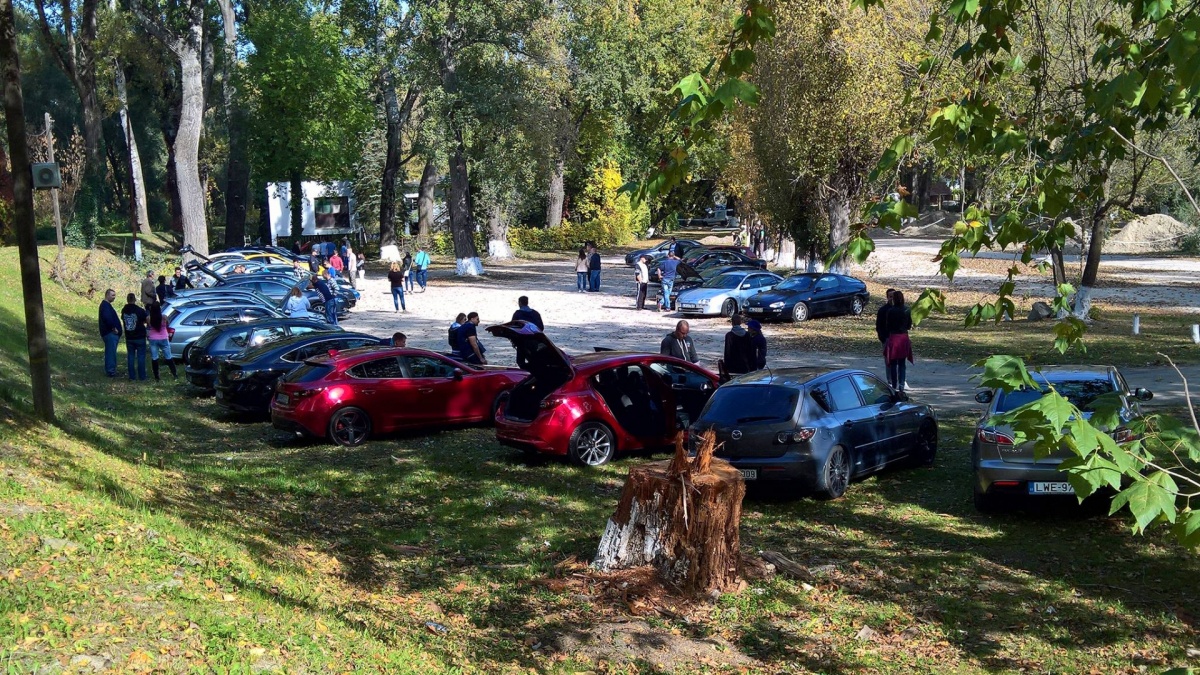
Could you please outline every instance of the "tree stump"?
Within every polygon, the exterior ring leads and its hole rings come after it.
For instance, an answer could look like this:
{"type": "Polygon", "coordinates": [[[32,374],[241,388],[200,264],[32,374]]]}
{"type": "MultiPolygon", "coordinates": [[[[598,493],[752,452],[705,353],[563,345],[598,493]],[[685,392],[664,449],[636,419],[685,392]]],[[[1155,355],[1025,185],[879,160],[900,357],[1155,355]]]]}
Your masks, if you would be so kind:
{"type": "Polygon", "coordinates": [[[615,513],[608,521],[593,566],[602,572],[653,564],[663,580],[689,593],[706,593],[725,590],[737,584],[740,567],[740,517],[745,484],[739,471],[726,462],[712,457],[716,445],[714,433],[705,432],[697,457],[689,460],[681,435],[677,437],[675,455],[671,460],[649,463],[631,468],[615,513]]]}

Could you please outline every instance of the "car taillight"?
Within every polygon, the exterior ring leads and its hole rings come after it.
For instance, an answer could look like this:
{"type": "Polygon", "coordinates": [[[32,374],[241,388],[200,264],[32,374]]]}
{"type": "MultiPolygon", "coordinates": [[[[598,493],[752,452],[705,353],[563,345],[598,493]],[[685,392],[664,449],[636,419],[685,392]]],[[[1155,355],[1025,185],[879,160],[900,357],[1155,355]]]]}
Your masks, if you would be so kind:
{"type": "Polygon", "coordinates": [[[776,438],[776,442],[781,444],[808,442],[815,434],[816,429],[804,427],[792,432],[779,432],[776,438]]]}
{"type": "Polygon", "coordinates": [[[303,399],[320,393],[326,390],[323,386],[318,388],[313,388],[303,389],[288,393],[295,399],[303,399]]]}
{"type": "Polygon", "coordinates": [[[565,399],[560,397],[549,397],[542,400],[539,405],[540,409],[545,410],[552,409],[565,402],[565,399]]]}
{"type": "Polygon", "coordinates": [[[996,431],[993,429],[983,428],[978,431],[977,437],[980,441],[1000,445],[1006,445],[1010,446],[1014,445],[1014,439],[1010,436],[996,431]]]}
{"type": "Polygon", "coordinates": [[[1134,434],[1132,430],[1126,427],[1120,427],[1111,434],[1113,439],[1118,443],[1126,443],[1134,440],[1134,434]]]}
{"type": "Polygon", "coordinates": [[[168,338],[169,340],[172,339],[176,331],[174,328],[169,327],[167,328],[168,338]]]}

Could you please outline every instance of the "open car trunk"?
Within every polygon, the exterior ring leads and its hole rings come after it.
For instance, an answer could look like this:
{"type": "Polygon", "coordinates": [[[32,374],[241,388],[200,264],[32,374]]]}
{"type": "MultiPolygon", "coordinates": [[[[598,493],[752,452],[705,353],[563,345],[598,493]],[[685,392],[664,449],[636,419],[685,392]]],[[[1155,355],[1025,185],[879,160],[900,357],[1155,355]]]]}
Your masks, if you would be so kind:
{"type": "Polygon", "coordinates": [[[569,359],[548,337],[529,322],[517,320],[503,324],[487,327],[487,331],[496,337],[508,339],[516,351],[517,365],[531,375],[512,390],[505,408],[505,417],[520,421],[532,421],[538,414],[542,401],[573,378],[575,373],[569,359]]]}

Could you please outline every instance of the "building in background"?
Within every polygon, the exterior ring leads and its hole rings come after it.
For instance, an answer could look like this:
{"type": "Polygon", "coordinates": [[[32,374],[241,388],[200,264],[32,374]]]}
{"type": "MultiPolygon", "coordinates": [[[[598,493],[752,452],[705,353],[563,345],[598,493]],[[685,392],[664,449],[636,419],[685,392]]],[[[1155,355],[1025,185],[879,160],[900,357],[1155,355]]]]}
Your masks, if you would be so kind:
{"type": "MultiPolygon", "coordinates": [[[[302,184],[303,201],[302,232],[304,237],[343,236],[352,235],[357,241],[362,241],[362,233],[355,216],[355,202],[351,192],[350,181],[319,182],[305,180],[302,184]]],[[[268,209],[272,244],[277,244],[279,238],[291,238],[291,196],[290,183],[269,183],[267,187],[268,209]]]]}

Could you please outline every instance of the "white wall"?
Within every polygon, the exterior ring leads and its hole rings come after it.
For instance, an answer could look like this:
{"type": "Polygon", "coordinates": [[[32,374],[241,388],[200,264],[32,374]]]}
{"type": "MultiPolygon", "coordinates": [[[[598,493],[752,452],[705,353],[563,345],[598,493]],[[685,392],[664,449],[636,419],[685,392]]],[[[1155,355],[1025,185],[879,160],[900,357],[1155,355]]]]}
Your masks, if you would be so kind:
{"type": "MultiPolygon", "coordinates": [[[[338,181],[327,183],[305,180],[302,184],[303,200],[303,235],[308,236],[343,233],[343,230],[317,232],[314,208],[314,200],[319,197],[332,196],[349,196],[350,221],[351,229],[357,229],[356,208],[349,181],[338,181]]],[[[290,210],[291,206],[290,193],[290,183],[282,183],[269,183],[267,187],[268,215],[271,226],[273,244],[280,237],[291,237],[290,210]]]]}

